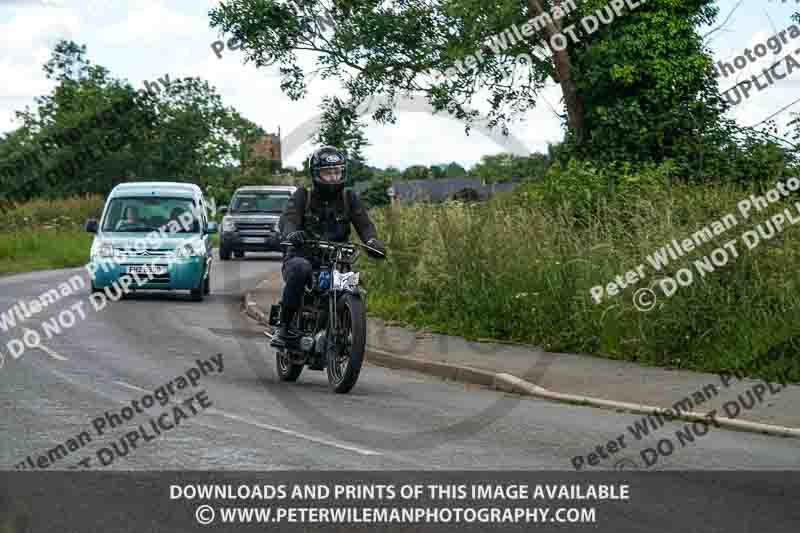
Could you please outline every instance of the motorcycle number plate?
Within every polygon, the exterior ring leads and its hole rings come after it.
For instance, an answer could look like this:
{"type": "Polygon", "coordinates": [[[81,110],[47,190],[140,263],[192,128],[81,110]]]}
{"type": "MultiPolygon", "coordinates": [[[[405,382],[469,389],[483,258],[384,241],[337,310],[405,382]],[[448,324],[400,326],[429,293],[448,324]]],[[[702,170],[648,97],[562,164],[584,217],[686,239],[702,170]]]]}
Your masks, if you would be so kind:
{"type": "Polygon", "coordinates": [[[333,277],[333,290],[344,290],[351,289],[357,286],[359,282],[359,272],[353,272],[341,273],[334,270],[333,277]]]}

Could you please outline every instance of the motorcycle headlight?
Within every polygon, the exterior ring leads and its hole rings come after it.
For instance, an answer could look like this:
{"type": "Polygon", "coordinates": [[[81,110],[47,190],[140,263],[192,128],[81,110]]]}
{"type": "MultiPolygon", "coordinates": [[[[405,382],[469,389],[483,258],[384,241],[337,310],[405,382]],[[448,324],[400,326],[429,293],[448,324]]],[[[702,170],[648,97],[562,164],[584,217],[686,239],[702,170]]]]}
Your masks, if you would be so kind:
{"type": "Polygon", "coordinates": [[[234,222],[232,219],[228,217],[224,217],[222,221],[222,227],[223,231],[229,232],[231,231],[235,231],[236,227],[234,222]]]}

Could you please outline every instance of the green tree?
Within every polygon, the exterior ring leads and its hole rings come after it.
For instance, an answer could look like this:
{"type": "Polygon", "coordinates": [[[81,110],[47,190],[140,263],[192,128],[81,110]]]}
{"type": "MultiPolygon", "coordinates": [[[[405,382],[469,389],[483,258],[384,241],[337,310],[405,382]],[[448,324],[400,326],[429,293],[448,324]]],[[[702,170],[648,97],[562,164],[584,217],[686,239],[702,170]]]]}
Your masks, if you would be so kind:
{"type": "MultiPolygon", "coordinates": [[[[794,117],[788,124],[789,128],[793,129],[793,132],[791,133],[792,137],[795,142],[800,143],[800,114],[795,113],[791,115],[794,117]]],[[[792,20],[800,24],[800,11],[792,15],[792,20]]],[[[800,156],[800,150],[795,146],[795,152],[799,158],[800,156]]]]}
{"type": "Polygon", "coordinates": [[[479,162],[470,169],[470,175],[480,178],[488,183],[501,181],[505,181],[511,178],[511,162],[514,155],[506,153],[482,156],[479,162]]]}
{"type": "Polygon", "coordinates": [[[440,165],[431,165],[429,169],[430,176],[436,179],[440,179],[446,177],[445,169],[440,165]]]}
{"type": "Polygon", "coordinates": [[[512,168],[511,172],[512,178],[520,178],[524,179],[539,178],[544,176],[551,163],[551,159],[548,155],[539,153],[532,153],[525,157],[515,156],[512,162],[512,168]]]}
{"type": "Polygon", "coordinates": [[[243,42],[246,60],[262,66],[280,63],[283,76],[282,88],[292,99],[304,96],[306,73],[299,58],[307,51],[316,55],[316,70],[324,76],[339,78],[355,103],[377,93],[388,97],[388,103],[377,108],[372,117],[381,122],[394,121],[393,103],[400,95],[423,94],[436,110],[446,110],[469,125],[479,114],[470,107],[480,94],[488,94],[489,124],[506,130],[510,118],[535,106],[547,79],[557,82],[563,93],[565,123],[572,143],[601,155],[604,145],[617,151],[634,150],[637,159],[659,158],[659,143],[681,144],[681,138],[699,134],[690,118],[699,112],[701,124],[712,126],[720,111],[711,100],[717,87],[710,72],[711,59],[695,29],[714,20],[718,13],[713,0],[651,0],[614,18],[613,22],[587,35],[578,21],[607,6],[607,0],[586,0],[563,17],[564,10],[578,5],[572,0],[497,0],[488,11],[484,0],[406,0],[390,3],[373,0],[332,2],[309,1],[284,3],[273,0],[229,0],[210,12],[211,25],[243,42]],[[564,48],[551,38],[573,26],[579,40],[564,48]],[[329,11],[337,22],[333,31],[321,32],[317,20],[329,11]],[[523,29],[528,38],[510,40],[507,31],[514,25],[523,29]],[[672,111],[678,112],[671,121],[664,118],[672,111]]]}
{"type": "Polygon", "coordinates": [[[146,99],[138,98],[131,86],[111,77],[107,69],[91,63],[85,56],[86,48],[72,42],[62,41],[56,44],[51,58],[43,67],[47,78],[58,83],[51,93],[35,98],[36,108],[15,112],[22,125],[5,136],[0,143],[0,199],[26,200],[39,195],[64,195],[89,192],[102,192],[130,175],[126,172],[138,151],[146,144],[145,137],[157,119],[146,99]]]}
{"type": "Polygon", "coordinates": [[[544,154],[534,153],[527,156],[520,156],[508,153],[483,156],[479,162],[470,169],[470,175],[482,178],[486,183],[500,182],[518,179],[524,179],[542,177],[550,165],[550,157],[544,154]]]}
{"type": "Polygon", "coordinates": [[[452,162],[445,167],[445,177],[450,178],[463,177],[467,175],[466,169],[456,162],[452,162]]]}
{"type": "MultiPolygon", "coordinates": [[[[711,137],[722,140],[720,125],[726,105],[720,98],[718,84],[711,69],[712,57],[697,31],[699,25],[712,23],[719,11],[712,0],[650,0],[645,4],[606,25],[601,25],[591,39],[569,48],[577,74],[577,82],[585,107],[586,138],[578,139],[570,132],[568,143],[579,146],[579,153],[585,157],[608,162],[621,160],[659,162],[666,159],[677,159],[685,176],[696,173],[696,156],[707,146],[719,149],[720,143],[711,142],[711,137]]],[[[608,0],[588,0],[582,4],[586,12],[602,8],[608,0]]]]}
{"type": "Polygon", "coordinates": [[[413,165],[408,167],[402,172],[401,177],[406,180],[431,179],[430,169],[424,165],[413,165]]]}
{"type": "MultiPolygon", "coordinates": [[[[225,107],[218,92],[205,81],[198,78],[188,77],[171,81],[168,86],[152,99],[159,120],[149,138],[150,146],[139,168],[140,175],[160,175],[173,176],[183,179],[192,179],[202,173],[205,168],[222,166],[237,163],[246,167],[249,162],[255,164],[249,142],[264,135],[263,129],[239,115],[234,109],[225,107]]],[[[274,172],[269,162],[269,173],[274,172]]]]}
{"type": "Polygon", "coordinates": [[[397,178],[401,176],[402,175],[402,171],[396,167],[390,166],[383,170],[383,174],[387,177],[393,178],[397,178]]]}
{"type": "Polygon", "coordinates": [[[249,156],[250,149],[245,141],[263,134],[263,130],[231,109],[224,107],[215,89],[197,78],[171,80],[156,93],[137,92],[127,82],[113,78],[105,67],[92,64],[86,57],[86,47],[62,40],[54,48],[51,59],[44,65],[45,74],[57,84],[50,93],[36,98],[36,108],[17,112],[22,125],[0,140],[0,199],[23,200],[42,195],[58,196],[89,192],[104,193],[121,181],[145,178],[165,178],[197,181],[206,176],[216,179],[232,175],[224,168],[240,173],[249,156]]]}
{"type": "Polygon", "coordinates": [[[370,181],[369,185],[363,192],[359,194],[359,197],[369,208],[382,206],[390,204],[390,200],[387,194],[387,190],[391,185],[391,178],[384,176],[382,177],[377,177],[370,181]]]}
{"type": "Polygon", "coordinates": [[[352,182],[365,181],[371,179],[373,174],[367,166],[363,156],[362,149],[368,145],[364,131],[365,126],[360,119],[355,106],[351,103],[347,103],[335,96],[327,96],[322,99],[321,108],[322,112],[320,120],[321,124],[315,140],[318,144],[334,146],[344,151],[350,162],[350,174],[352,182]]]}

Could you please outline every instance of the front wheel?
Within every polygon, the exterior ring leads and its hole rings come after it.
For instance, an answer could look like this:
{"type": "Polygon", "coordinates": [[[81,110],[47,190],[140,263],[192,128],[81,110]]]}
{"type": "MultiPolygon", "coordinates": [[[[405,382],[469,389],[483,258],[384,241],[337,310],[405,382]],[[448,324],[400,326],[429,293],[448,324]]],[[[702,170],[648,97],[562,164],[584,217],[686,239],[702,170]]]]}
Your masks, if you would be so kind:
{"type": "Polygon", "coordinates": [[[276,353],[276,366],[279,379],[286,382],[293,382],[298,379],[305,365],[292,363],[289,354],[283,350],[276,353]]]}
{"type": "Polygon", "coordinates": [[[358,295],[345,294],[337,302],[337,330],[334,335],[334,344],[328,353],[327,374],[330,388],[337,393],[347,393],[353,388],[358,379],[364,358],[366,339],[366,313],[362,300],[358,295]]]}

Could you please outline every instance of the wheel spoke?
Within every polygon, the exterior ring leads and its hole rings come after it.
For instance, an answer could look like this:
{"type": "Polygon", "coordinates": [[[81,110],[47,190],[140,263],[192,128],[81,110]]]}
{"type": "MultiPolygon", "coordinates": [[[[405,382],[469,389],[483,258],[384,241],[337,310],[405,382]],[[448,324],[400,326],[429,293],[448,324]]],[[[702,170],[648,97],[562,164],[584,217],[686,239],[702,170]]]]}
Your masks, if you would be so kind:
{"type": "Polygon", "coordinates": [[[350,361],[350,353],[352,349],[352,329],[349,308],[346,307],[342,313],[338,317],[338,326],[335,336],[335,348],[333,352],[333,358],[331,371],[334,379],[337,384],[344,380],[350,361]]]}

